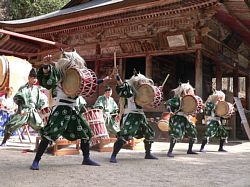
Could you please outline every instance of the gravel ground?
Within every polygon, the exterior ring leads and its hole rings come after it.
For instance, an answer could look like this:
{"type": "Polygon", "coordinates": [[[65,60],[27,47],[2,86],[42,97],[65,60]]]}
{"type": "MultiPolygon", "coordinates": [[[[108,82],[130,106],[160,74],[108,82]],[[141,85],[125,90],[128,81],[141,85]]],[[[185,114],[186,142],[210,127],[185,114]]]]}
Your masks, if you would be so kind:
{"type": "MultiPolygon", "coordinates": [[[[174,150],[175,158],[170,158],[166,157],[166,153],[169,146],[169,142],[157,142],[153,144],[152,151],[160,160],[145,160],[142,145],[138,145],[141,150],[124,150],[123,148],[117,157],[119,163],[115,164],[109,163],[110,152],[99,152],[91,151],[91,157],[102,165],[99,167],[87,166],[81,165],[82,159],[82,155],[54,156],[45,153],[40,163],[40,171],[32,171],[29,168],[36,153],[27,150],[34,150],[34,143],[31,144],[8,142],[8,147],[4,148],[0,148],[0,186],[7,187],[53,187],[61,186],[68,187],[76,187],[81,186],[92,187],[111,187],[109,186],[124,187],[133,186],[146,187],[153,186],[166,187],[170,186],[179,187],[201,186],[206,187],[250,187],[250,142],[230,143],[224,147],[229,151],[226,153],[217,152],[218,145],[210,144],[206,146],[207,152],[196,155],[187,155],[186,152],[188,145],[187,143],[177,143],[174,150]]],[[[194,151],[198,150],[200,146],[199,144],[194,144],[194,151]]]]}

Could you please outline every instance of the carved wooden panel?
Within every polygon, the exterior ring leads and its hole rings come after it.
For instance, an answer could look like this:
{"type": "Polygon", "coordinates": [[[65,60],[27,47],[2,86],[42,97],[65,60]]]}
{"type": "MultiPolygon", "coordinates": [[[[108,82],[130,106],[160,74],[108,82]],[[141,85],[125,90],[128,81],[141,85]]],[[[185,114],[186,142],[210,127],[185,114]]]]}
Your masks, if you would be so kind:
{"type": "Polygon", "coordinates": [[[158,49],[157,45],[154,40],[148,39],[143,39],[145,40],[125,42],[120,43],[120,47],[121,47],[123,53],[132,53],[141,52],[154,51],[158,49]]]}
{"type": "Polygon", "coordinates": [[[82,31],[81,33],[81,31],[77,33],[67,34],[62,34],[58,36],[60,37],[58,37],[61,42],[65,44],[74,46],[76,45],[80,45],[88,43],[92,43],[97,41],[96,36],[97,34],[94,32],[82,31]]]}

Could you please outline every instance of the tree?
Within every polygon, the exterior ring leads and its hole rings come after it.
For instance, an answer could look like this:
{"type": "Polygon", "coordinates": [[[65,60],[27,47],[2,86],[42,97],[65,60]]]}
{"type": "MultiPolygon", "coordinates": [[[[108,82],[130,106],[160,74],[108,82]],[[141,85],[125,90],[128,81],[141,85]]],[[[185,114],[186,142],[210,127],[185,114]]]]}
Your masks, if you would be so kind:
{"type": "Polygon", "coordinates": [[[7,0],[0,0],[0,20],[5,20],[7,16],[6,17],[7,13],[7,0]]]}
{"type": "Polygon", "coordinates": [[[33,17],[49,13],[60,9],[70,1],[71,0],[10,0],[8,6],[9,11],[8,19],[11,20],[21,19],[33,17]]]}

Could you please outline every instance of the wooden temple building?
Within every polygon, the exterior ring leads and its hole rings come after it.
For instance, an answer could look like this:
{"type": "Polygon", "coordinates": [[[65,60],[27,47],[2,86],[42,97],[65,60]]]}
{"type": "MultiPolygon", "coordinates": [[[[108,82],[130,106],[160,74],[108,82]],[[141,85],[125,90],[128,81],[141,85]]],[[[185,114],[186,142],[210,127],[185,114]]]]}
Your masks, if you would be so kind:
{"type": "MultiPolygon", "coordinates": [[[[170,76],[164,88],[165,100],[169,97],[170,90],[178,86],[179,82],[189,82],[196,88],[196,94],[202,97],[205,101],[213,88],[225,90],[228,100],[233,101],[233,96],[241,97],[245,108],[250,110],[250,0],[244,0],[143,0],[73,0],[60,10],[41,16],[21,20],[7,21],[0,22],[0,54],[17,56],[26,59],[36,67],[40,65],[44,56],[52,54],[56,60],[60,52],[60,48],[71,51],[74,47],[82,57],[87,61],[88,67],[94,70],[99,78],[103,77],[111,73],[113,67],[114,53],[116,53],[117,63],[123,79],[129,79],[133,73],[134,68],[141,73],[153,79],[156,84],[161,85],[168,73],[170,76]]],[[[101,85],[95,95],[87,99],[89,105],[93,104],[98,95],[102,94],[105,85],[101,85]]],[[[149,115],[155,117],[165,110],[163,105],[156,109],[148,109],[149,115]]],[[[237,129],[242,127],[238,122],[232,134],[236,133],[237,129]]],[[[109,81],[109,86],[115,86],[115,81],[109,81]]],[[[114,92],[114,98],[118,98],[114,92]]]]}

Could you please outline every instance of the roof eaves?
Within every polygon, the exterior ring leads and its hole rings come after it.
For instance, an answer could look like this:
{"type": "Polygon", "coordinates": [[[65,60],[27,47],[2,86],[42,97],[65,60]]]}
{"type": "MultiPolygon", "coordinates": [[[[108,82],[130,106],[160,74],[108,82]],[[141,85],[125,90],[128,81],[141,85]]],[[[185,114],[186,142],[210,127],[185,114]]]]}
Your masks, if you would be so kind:
{"type": "Polygon", "coordinates": [[[87,10],[96,8],[113,4],[125,1],[123,0],[97,0],[93,1],[89,1],[83,4],[82,4],[65,9],[58,10],[50,13],[39,16],[24,19],[7,21],[0,21],[0,25],[2,24],[9,25],[13,25],[30,23],[55,17],[69,14],[87,10]]]}

